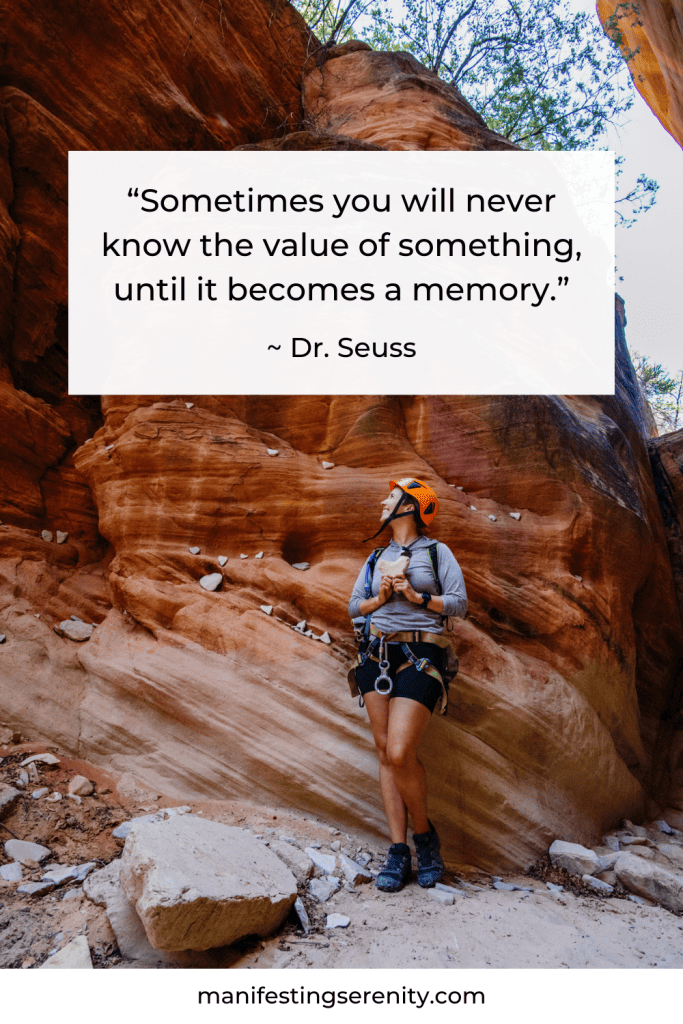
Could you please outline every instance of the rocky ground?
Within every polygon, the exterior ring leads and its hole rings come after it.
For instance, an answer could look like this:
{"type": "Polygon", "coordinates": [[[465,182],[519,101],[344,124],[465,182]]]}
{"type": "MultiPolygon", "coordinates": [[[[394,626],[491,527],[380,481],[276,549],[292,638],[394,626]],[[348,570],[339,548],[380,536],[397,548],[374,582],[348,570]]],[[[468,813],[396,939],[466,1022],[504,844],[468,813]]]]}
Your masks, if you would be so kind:
{"type": "MultiPolygon", "coordinates": [[[[39,896],[20,893],[18,887],[40,879],[49,865],[95,862],[98,869],[120,857],[124,842],[111,834],[123,821],[173,805],[172,801],[142,790],[130,778],[116,779],[90,764],[65,757],[55,748],[58,764],[20,764],[44,748],[24,744],[0,748],[0,782],[21,790],[21,795],[0,822],[0,870],[11,861],[4,844],[13,838],[40,843],[52,852],[42,863],[23,864],[21,881],[0,881],[0,968],[37,968],[79,936],[86,937],[93,968],[104,969],[211,967],[307,968],[366,968],[683,967],[683,918],[649,901],[635,902],[618,883],[612,895],[597,894],[577,876],[542,860],[527,876],[506,877],[503,882],[520,888],[508,889],[488,876],[444,879],[451,892],[422,890],[414,882],[397,894],[378,893],[372,882],[343,886],[323,903],[311,897],[308,882],[300,881],[299,892],[311,923],[307,934],[293,911],[278,933],[264,940],[249,937],[233,945],[201,954],[158,954],[149,947],[130,956],[133,943],[117,941],[105,908],[88,899],[79,880],[64,883],[39,896]],[[94,793],[77,801],[68,795],[69,784],[79,774],[94,782],[94,793]],[[327,927],[331,913],[350,919],[347,927],[327,927]]],[[[190,813],[250,830],[274,848],[285,844],[293,850],[315,847],[322,854],[346,853],[376,870],[383,858],[385,848],[339,830],[334,825],[292,812],[235,802],[218,801],[189,804],[190,813]]]]}

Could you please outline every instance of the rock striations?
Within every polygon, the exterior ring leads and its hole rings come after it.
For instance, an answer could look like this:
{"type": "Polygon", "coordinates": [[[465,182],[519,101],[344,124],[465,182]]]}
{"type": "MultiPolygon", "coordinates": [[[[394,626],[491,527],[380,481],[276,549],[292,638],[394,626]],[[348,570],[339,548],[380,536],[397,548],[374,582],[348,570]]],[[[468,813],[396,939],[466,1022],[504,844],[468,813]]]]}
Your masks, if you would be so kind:
{"type": "MultiPolygon", "coordinates": [[[[584,844],[623,818],[643,815],[649,797],[668,820],[683,812],[683,777],[677,745],[682,628],[669,552],[648,455],[646,420],[629,361],[619,346],[615,397],[135,396],[76,399],[66,397],[66,151],[78,148],[508,149],[456,92],[404,54],[376,54],[358,42],[326,50],[325,59],[306,62],[315,43],[290,5],[263,0],[225,4],[104,4],[66,16],[53,0],[19,1],[5,20],[12,45],[4,50],[0,147],[0,316],[10,342],[2,349],[0,423],[3,427],[0,580],[0,715],[12,733],[22,732],[186,798],[210,794],[306,809],[357,829],[384,834],[373,749],[365,716],[349,698],[344,675],[353,651],[345,605],[390,478],[411,472],[431,482],[442,505],[435,532],[463,564],[470,599],[471,617],[457,626],[461,671],[452,689],[449,716],[432,722],[422,754],[433,783],[433,813],[451,865],[491,869],[530,865],[557,835],[584,844]]],[[[670,489],[680,522],[679,483],[670,489]]],[[[446,393],[458,383],[442,377],[446,393]]]]}

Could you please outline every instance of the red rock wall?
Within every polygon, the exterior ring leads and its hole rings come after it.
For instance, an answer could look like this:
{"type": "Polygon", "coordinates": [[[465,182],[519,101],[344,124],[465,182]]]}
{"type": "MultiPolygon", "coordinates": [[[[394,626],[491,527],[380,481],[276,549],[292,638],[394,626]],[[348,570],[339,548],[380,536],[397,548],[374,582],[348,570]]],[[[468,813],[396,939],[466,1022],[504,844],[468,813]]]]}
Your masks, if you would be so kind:
{"type": "Polygon", "coordinates": [[[683,3],[679,0],[638,0],[637,4],[615,4],[613,0],[597,0],[597,12],[604,26],[608,26],[615,12],[619,15],[618,24],[624,40],[623,45],[624,52],[636,52],[628,65],[635,85],[664,127],[679,142],[683,146],[683,3]]]}
{"type": "Polygon", "coordinates": [[[556,838],[585,840],[644,808],[646,785],[663,806],[671,773],[662,767],[676,745],[660,724],[675,699],[682,638],[674,584],[630,367],[619,359],[617,398],[300,397],[182,396],[107,397],[102,404],[65,397],[65,155],[68,147],[219,148],[233,145],[275,147],[499,148],[505,145],[454,92],[405,58],[340,47],[307,70],[304,132],[284,132],[300,115],[300,87],[309,39],[293,10],[280,2],[113,4],[74,8],[20,1],[3,14],[11,43],[2,51],[0,154],[0,322],[3,332],[3,479],[0,542],[0,716],[27,734],[134,775],[175,796],[248,797],[305,808],[361,830],[385,833],[368,724],[346,690],[345,675],[351,652],[345,605],[390,476],[414,472],[434,484],[443,506],[435,532],[461,559],[471,600],[471,616],[457,627],[462,664],[447,720],[433,719],[423,750],[433,789],[432,813],[443,829],[450,863],[489,869],[529,864],[556,838]],[[51,629],[71,613],[99,623],[93,639],[78,646],[51,629]],[[220,591],[206,593],[197,581],[228,555],[220,591]],[[304,617],[316,633],[331,632],[331,647],[289,628],[304,617]],[[69,531],[63,546],[40,539],[43,528],[69,531]],[[382,100],[382,118],[368,115],[382,100]]]}

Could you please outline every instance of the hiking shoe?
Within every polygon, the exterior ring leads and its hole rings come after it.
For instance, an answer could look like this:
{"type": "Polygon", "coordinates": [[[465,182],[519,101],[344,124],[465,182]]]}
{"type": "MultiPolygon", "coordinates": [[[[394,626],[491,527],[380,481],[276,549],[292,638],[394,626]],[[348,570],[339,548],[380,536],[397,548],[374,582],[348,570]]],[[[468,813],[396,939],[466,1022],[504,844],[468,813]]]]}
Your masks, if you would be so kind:
{"type": "Polygon", "coordinates": [[[418,867],[418,873],[417,880],[419,885],[426,888],[432,887],[443,878],[445,868],[440,853],[440,842],[439,837],[431,822],[429,822],[430,828],[429,832],[413,835],[417,855],[418,867]]]}
{"type": "Polygon", "coordinates": [[[411,854],[408,846],[404,842],[391,845],[384,865],[376,878],[376,887],[382,891],[395,892],[401,890],[410,877],[411,871],[411,854]]]}

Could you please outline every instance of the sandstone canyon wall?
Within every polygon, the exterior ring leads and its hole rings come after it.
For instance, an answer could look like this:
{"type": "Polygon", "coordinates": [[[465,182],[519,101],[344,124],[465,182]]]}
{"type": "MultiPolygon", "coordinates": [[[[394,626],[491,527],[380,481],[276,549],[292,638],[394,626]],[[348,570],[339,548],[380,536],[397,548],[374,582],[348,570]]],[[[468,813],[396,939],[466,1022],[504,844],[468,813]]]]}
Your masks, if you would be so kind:
{"type": "Polygon", "coordinates": [[[352,652],[345,606],[390,477],[413,473],[432,483],[442,503],[435,535],[454,550],[464,569],[472,611],[457,627],[461,664],[447,718],[432,721],[422,753],[433,784],[433,817],[441,824],[451,864],[489,869],[530,864],[556,837],[585,841],[627,816],[683,804],[674,737],[683,636],[667,541],[647,452],[645,415],[617,321],[618,351],[616,397],[270,397],[166,395],[77,399],[66,396],[66,152],[68,148],[508,148],[457,93],[404,55],[377,54],[356,43],[312,55],[316,45],[291,7],[279,1],[220,3],[106,3],[77,12],[55,33],[59,4],[16,4],[4,14],[11,44],[3,53],[0,189],[3,475],[0,520],[0,718],[25,734],[133,775],[174,796],[246,797],[303,808],[341,824],[385,834],[366,714],[349,698],[344,675],[352,652]],[[54,633],[52,626],[72,614],[99,623],[92,639],[80,645],[54,633]],[[329,631],[330,646],[290,628],[304,618],[316,635],[329,631]],[[198,579],[217,571],[223,579],[215,593],[202,590],[198,579]],[[41,539],[42,530],[69,532],[63,545],[41,539]]]}
{"type": "Polygon", "coordinates": [[[635,3],[616,3],[612,0],[597,0],[598,14],[603,24],[612,35],[614,26],[622,38],[621,46],[624,52],[635,54],[629,61],[629,67],[635,85],[664,127],[679,144],[683,146],[683,3],[679,0],[639,0],[635,3]]]}

